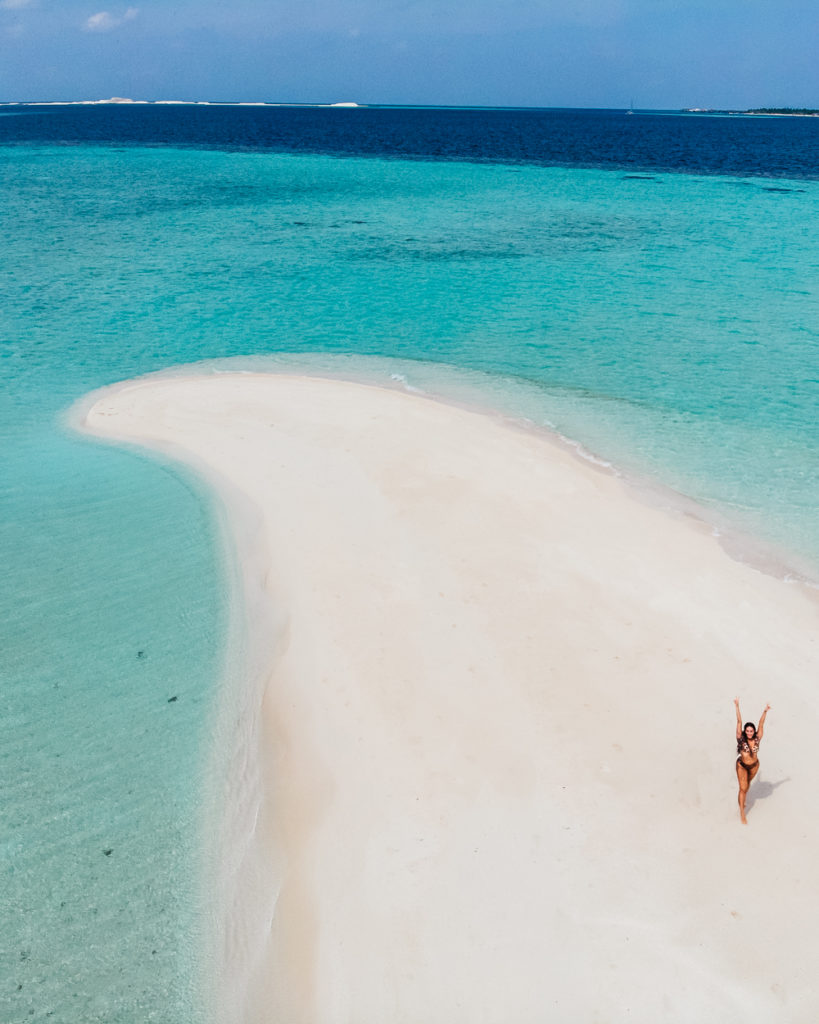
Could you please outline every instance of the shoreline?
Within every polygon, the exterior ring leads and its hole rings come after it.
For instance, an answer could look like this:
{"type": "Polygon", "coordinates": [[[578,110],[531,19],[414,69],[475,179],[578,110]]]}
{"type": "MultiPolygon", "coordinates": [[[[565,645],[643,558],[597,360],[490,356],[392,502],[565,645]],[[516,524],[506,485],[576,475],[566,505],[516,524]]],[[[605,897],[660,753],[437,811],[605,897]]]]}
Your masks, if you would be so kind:
{"type": "Polygon", "coordinates": [[[819,830],[799,815],[810,776],[809,739],[817,723],[811,682],[818,634],[816,602],[804,586],[785,584],[730,558],[708,532],[640,500],[624,479],[591,466],[536,430],[403,391],[312,378],[224,372],[213,376],[147,378],[95,392],[77,413],[94,436],[156,449],[191,466],[215,487],[234,532],[249,629],[240,750],[233,737],[234,792],[249,801],[226,827],[227,849],[236,853],[220,885],[222,1007],[233,1020],[260,1021],[273,1011],[290,1021],[463,1020],[528,1020],[548,1006],[583,1016],[609,1008],[687,1021],[698,1008],[718,1009],[726,1020],[796,1019],[817,1005],[799,981],[810,960],[810,908],[800,910],[784,936],[782,891],[756,892],[759,872],[776,874],[784,844],[796,878],[819,852],[819,830]],[[783,706],[783,720],[769,719],[763,770],[747,831],[737,825],[731,747],[733,693],[783,706]],[[753,933],[778,936],[761,967],[753,933]],[[682,729],[681,750],[668,743],[671,727],[682,729]]]}
{"type": "Polygon", "coordinates": [[[410,383],[404,373],[386,371],[393,367],[416,370],[416,364],[397,359],[374,357],[379,364],[363,370],[354,356],[350,369],[320,356],[315,365],[302,355],[291,358],[265,355],[223,357],[169,367],[100,388],[73,402],[63,417],[69,430],[83,432],[82,420],[97,397],[121,388],[192,377],[216,377],[233,374],[309,378],[370,387],[417,397],[483,417],[546,442],[587,467],[620,481],[633,498],[711,534],[729,558],[782,582],[819,590],[819,559],[786,546],[732,520],[729,513],[711,506],[639,468],[627,467],[564,432],[547,419],[538,421],[526,412],[512,408],[506,396],[487,394],[484,389],[491,376],[481,371],[467,371],[449,364],[435,364],[436,378],[432,387],[426,379],[420,384],[410,383]]]}

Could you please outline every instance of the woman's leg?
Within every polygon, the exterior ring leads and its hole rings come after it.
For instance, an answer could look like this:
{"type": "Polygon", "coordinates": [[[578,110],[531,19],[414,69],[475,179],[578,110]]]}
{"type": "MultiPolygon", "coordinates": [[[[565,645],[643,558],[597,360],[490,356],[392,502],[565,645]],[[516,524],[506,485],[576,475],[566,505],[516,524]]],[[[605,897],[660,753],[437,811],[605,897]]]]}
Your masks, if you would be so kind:
{"type": "Polygon", "coordinates": [[[736,765],[736,769],[739,788],[738,800],[742,824],[747,824],[745,809],[746,798],[750,782],[751,776],[749,770],[743,765],[741,761],[737,760],[736,765]]]}

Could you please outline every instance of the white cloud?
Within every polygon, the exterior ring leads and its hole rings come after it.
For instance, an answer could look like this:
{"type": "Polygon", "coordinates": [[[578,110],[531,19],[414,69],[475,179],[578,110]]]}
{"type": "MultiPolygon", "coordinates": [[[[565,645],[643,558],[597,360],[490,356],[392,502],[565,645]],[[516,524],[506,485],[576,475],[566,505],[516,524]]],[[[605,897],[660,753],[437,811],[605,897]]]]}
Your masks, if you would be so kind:
{"type": "Polygon", "coordinates": [[[86,31],[105,31],[113,27],[114,22],[111,16],[108,12],[104,11],[93,15],[88,18],[84,26],[86,31]]]}
{"type": "MultiPolygon", "coordinates": [[[[84,24],[84,30],[91,32],[106,32],[117,28],[126,22],[132,20],[138,16],[138,9],[130,7],[126,10],[123,15],[119,16],[112,15],[107,11],[101,11],[89,17],[84,24]]],[[[12,2],[17,2],[17,0],[12,0],[12,2]]]]}

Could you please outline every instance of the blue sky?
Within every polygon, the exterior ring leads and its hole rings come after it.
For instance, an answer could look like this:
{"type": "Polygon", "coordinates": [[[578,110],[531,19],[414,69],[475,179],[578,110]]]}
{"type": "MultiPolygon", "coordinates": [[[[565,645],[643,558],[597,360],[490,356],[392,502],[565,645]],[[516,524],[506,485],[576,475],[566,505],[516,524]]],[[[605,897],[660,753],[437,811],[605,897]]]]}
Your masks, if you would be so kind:
{"type": "Polygon", "coordinates": [[[259,100],[289,102],[435,103],[460,105],[588,106],[666,108],[705,106],[745,108],[756,105],[819,106],[818,66],[819,4],[814,0],[690,0],[497,0],[335,0],[130,0],[0,0],[0,100],[91,99],[115,95],[144,99],[259,100]]]}

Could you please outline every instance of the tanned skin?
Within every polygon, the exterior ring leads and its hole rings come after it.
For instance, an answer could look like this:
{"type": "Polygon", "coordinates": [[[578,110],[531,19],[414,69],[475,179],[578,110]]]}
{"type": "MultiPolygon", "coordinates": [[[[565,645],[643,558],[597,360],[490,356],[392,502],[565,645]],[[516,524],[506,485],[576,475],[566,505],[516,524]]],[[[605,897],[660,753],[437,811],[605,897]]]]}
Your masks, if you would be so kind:
{"type": "Polygon", "coordinates": [[[734,702],[736,711],[736,735],[737,743],[742,745],[736,763],[736,769],[739,788],[738,800],[741,820],[742,824],[747,824],[745,809],[748,790],[751,782],[759,770],[758,750],[763,734],[766,715],[771,706],[767,703],[760,717],[757,729],[750,723],[743,727],[742,718],[739,705],[739,699],[735,698],[734,702]]]}

